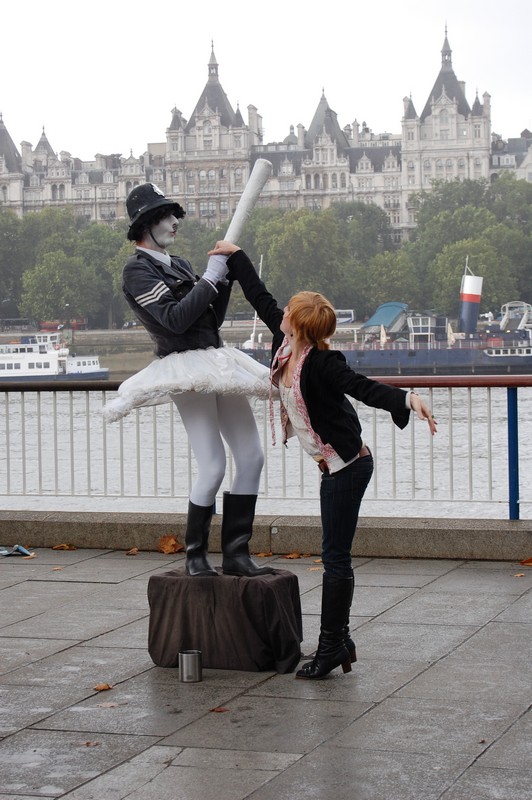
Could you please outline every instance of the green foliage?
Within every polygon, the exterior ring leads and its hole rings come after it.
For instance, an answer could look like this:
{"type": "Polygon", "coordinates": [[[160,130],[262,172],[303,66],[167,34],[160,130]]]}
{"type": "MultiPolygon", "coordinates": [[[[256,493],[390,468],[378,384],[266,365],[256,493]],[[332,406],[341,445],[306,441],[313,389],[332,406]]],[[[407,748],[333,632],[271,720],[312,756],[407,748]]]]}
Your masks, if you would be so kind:
{"type": "Polygon", "coordinates": [[[510,299],[516,299],[517,291],[517,279],[510,260],[497,252],[496,248],[483,239],[469,239],[445,246],[442,251],[430,265],[428,276],[432,286],[432,294],[433,306],[437,312],[457,316],[459,311],[459,291],[466,261],[469,268],[474,274],[483,277],[483,285],[481,305],[481,311],[498,310],[502,304],[510,299]]]}
{"type": "Polygon", "coordinates": [[[32,269],[25,272],[23,278],[23,292],[21,300],[21,310],[23,315],[39,320],[54,319],[63,319],[88,316],[98,305],[98,291],[96,285],[96,274],[93,268],[86,265],[81,257],[71,257],[60,251],[46,253],[38,265],[32,269]]]}
{"type": "Polygon", "coordinates": [[[20,296],[22,276],[24,267],[24,262],[21,250],[21,235],[22,223],[11,210],[0,211],[0,317],[17,316],[16,310],[20,296]]]}
{"type": "Polygon", "coordinates": [[[410,201],[416,210],[418,231],[423,228],[426,223],[443,211],[453,212],[464,206],[485,207],[488,190],[488,183],[484,180],[469,180],[462,181],[456,179],[452,181],[433,181],[431,192],[423,191],[411,196],[410,201]]]}
{"type": "Polygon", "coordinates": [[[341,237],[338,222],[331,214],[303,210],[290,213],[278,220],[272,220],[266,227],[270,229],[277,228],[275,237],[271,239],[263,250],[266,259],[268,283],[277,299],[284,304],[292,294],[303,289],[322,292],[334,303],[345,293],[342,280],[349,253],[346,237],[341,237]]]}
{"type": "MultiPolygon", "coordinates": [[[[247,222],[239,243],[258,267],[261,255],[264,259],[263,278],[281,304],[301,288],[322,291],[337,307],[355,308],[359,319],[370,315],[380,303],[398,299],[417,309],[433,308],[449,316],[457,314],[461,280],[467,255],[471,270],[484,278],[482,310],[498,311],[503,302],[519,299],[532,303],[532,185],[507,174],[489,184],[485,181],[437,182],[432,192],[422,192],[410,199],[417,211],[418,226],[412,241],[394,248],[387,214],[374,205],[356,202],[340,203],[321,211],[256,208],[247,222]]],[[[129,314],[122,292],[122,269],[134,246],[126,240],[128,222],[120,219],[110,226],[78,219],[69,210],[50,208],[21,218],[8,211],[0,211],[0,302],[10,312],[2,316],[28,315],[41,317],[62,317],[67,303],[70,316],[90,314],[91,322],[110,326],[129,314]]],[[[188,258],[199,276],[204,272],[210,248],[225,235],[227,224],[215,230],[187,218],[180,225],[172,253],[188,258]]],[[[229,311],[247,310],[247,303],[235,285],[229,311]]]]}

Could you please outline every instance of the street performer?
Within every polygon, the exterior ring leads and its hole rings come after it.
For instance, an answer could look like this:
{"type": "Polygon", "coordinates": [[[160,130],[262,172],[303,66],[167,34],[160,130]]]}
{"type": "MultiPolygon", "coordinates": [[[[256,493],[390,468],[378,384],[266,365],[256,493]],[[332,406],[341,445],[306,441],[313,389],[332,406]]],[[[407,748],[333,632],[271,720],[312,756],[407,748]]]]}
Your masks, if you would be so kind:
{"type": "Polygon", "coordinates": [[[234,458],[235,470],[230,492],[224,492],[221,536],[224,574],[251,577],[272,573],[272,567],[259,567],[250,557],[249,547],[264,456],[254,416],[247,396],[267,397],[269,390],[269,370],[238,349],[224,347],[219,330],[224,319],[232,288],[225,256],[211,256],[202,277],[198,277],[187,260],[167,253],[175,238],[179,220],[186,214],[178,203],[168,199],[152,182],[133,188],[126,201],[130,224],[128,239],[136,244],[136,251],[128,260],[123,271],[123,292],[129,305],[154,341],[157,359],[121,385],[118,396],[104,406],[103,415],[109,421],[117,420],[137,406],[173,401],[180,414],[198,465],[198,474],[189,498],[185,540],[187,573],[191,576],[214,576],[218,574],[208,560],[208,541],[215,500],[226,471],[225,440],[234,458]]]}

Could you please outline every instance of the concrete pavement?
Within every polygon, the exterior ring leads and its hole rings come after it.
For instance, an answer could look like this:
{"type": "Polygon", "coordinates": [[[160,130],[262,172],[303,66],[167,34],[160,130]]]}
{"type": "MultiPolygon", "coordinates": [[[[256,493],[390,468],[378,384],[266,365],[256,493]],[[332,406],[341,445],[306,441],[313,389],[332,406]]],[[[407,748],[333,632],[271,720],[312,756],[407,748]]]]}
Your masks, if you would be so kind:
{"type": "MultiPolygon", "coordinates": [[[[90,800],[368,800],[532,800],[532,568],[508,561],[355,558],[356,588],[351,620],[360,657],[349,675],[337,670],[322,682],[299,681],[289,674],[204,670],[202,683],[181,684],[178,670],[155,667],[147,651],[148,607],[146,593],[149,576],[183,565],[183,556],[148,552],[126,557],[125,551],[84,549],[61,551],[38,549],[34,559],[0,558],[0,737],[0,800],[27,800],[38,797],[90,800]],[[105,683],[113,688],[96,692],[95,685],[105,683]]],[[[289,560],[273,556],[265,560],[297,574],[301,593],[306,654],[315,649],[319,623],[321,567],[315,558],[289,560]]]]}

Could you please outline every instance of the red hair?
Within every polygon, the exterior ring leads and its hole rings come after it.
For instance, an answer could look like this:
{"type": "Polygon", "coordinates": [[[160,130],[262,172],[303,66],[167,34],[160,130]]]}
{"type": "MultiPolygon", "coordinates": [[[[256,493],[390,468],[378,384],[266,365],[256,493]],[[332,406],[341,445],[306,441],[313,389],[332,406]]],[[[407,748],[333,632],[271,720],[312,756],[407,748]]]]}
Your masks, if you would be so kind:
{"type": "Polygon", "coordinates": [[[329,349],[329,344],[325,340],[331,337],[336,329],[336,314],[333,306],[330,301],[318,292],[303,291],[293,295],[288,304],[290,324],[297,339],[311,343],[320,350],[329,349]]]}

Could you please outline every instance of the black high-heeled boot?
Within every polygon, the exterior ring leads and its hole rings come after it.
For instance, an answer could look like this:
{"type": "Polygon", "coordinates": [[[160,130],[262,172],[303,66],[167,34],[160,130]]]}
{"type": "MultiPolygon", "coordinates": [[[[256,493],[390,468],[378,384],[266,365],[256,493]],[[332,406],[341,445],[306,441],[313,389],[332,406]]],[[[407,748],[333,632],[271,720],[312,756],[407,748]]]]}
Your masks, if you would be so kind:
{"type": "Polygon", "coordinates": [[[344,642],[351,655],[351,663],[355,663],[357,661],[356,648],[355,642],[351,638],[349,629],[350,609],[352,604],[352,600],[354,591],[354,577],[350,579],[352,583],[351,586],[351,597],[349,602],[349,606],[347,610],[346,618],[343,630],[344,642]]]}
{"type": "Polygon", "coordinates": [[[218,574],[208,560],[207,556],[210,527],[213,514],[213,506],[205,507],[196,505],[189,501],[186,531],[185,535],[186,555],[186,568],[187,574],[194,577],[199,576],[217,576],[218,574]]]}
{"type": "Polygon", "coordinates": [[[260,567],[251,559],[249,551],[249,542],[251,538],[257,495],[236,495],[224,491],[223,500],[223,512],[221,533],[222,549],[223,556],[222,569],[224,575],[230,575],[252,577],[275,573],[272,567],[260,567]]]}
{"type": "Polygon", "coordinates": [[[341,665],[344,673],[351,672],[351,653],[346,644],[344,631],[346,618],[351,604],[353,587],[353,580],[349,578],[341,578],[324,575],[322,589],[321,625],[318,648],[313,660],[304,665],[296,674],[296,678],[307,679],[320,679],[329,674],[332,670],[341,665]]]}

